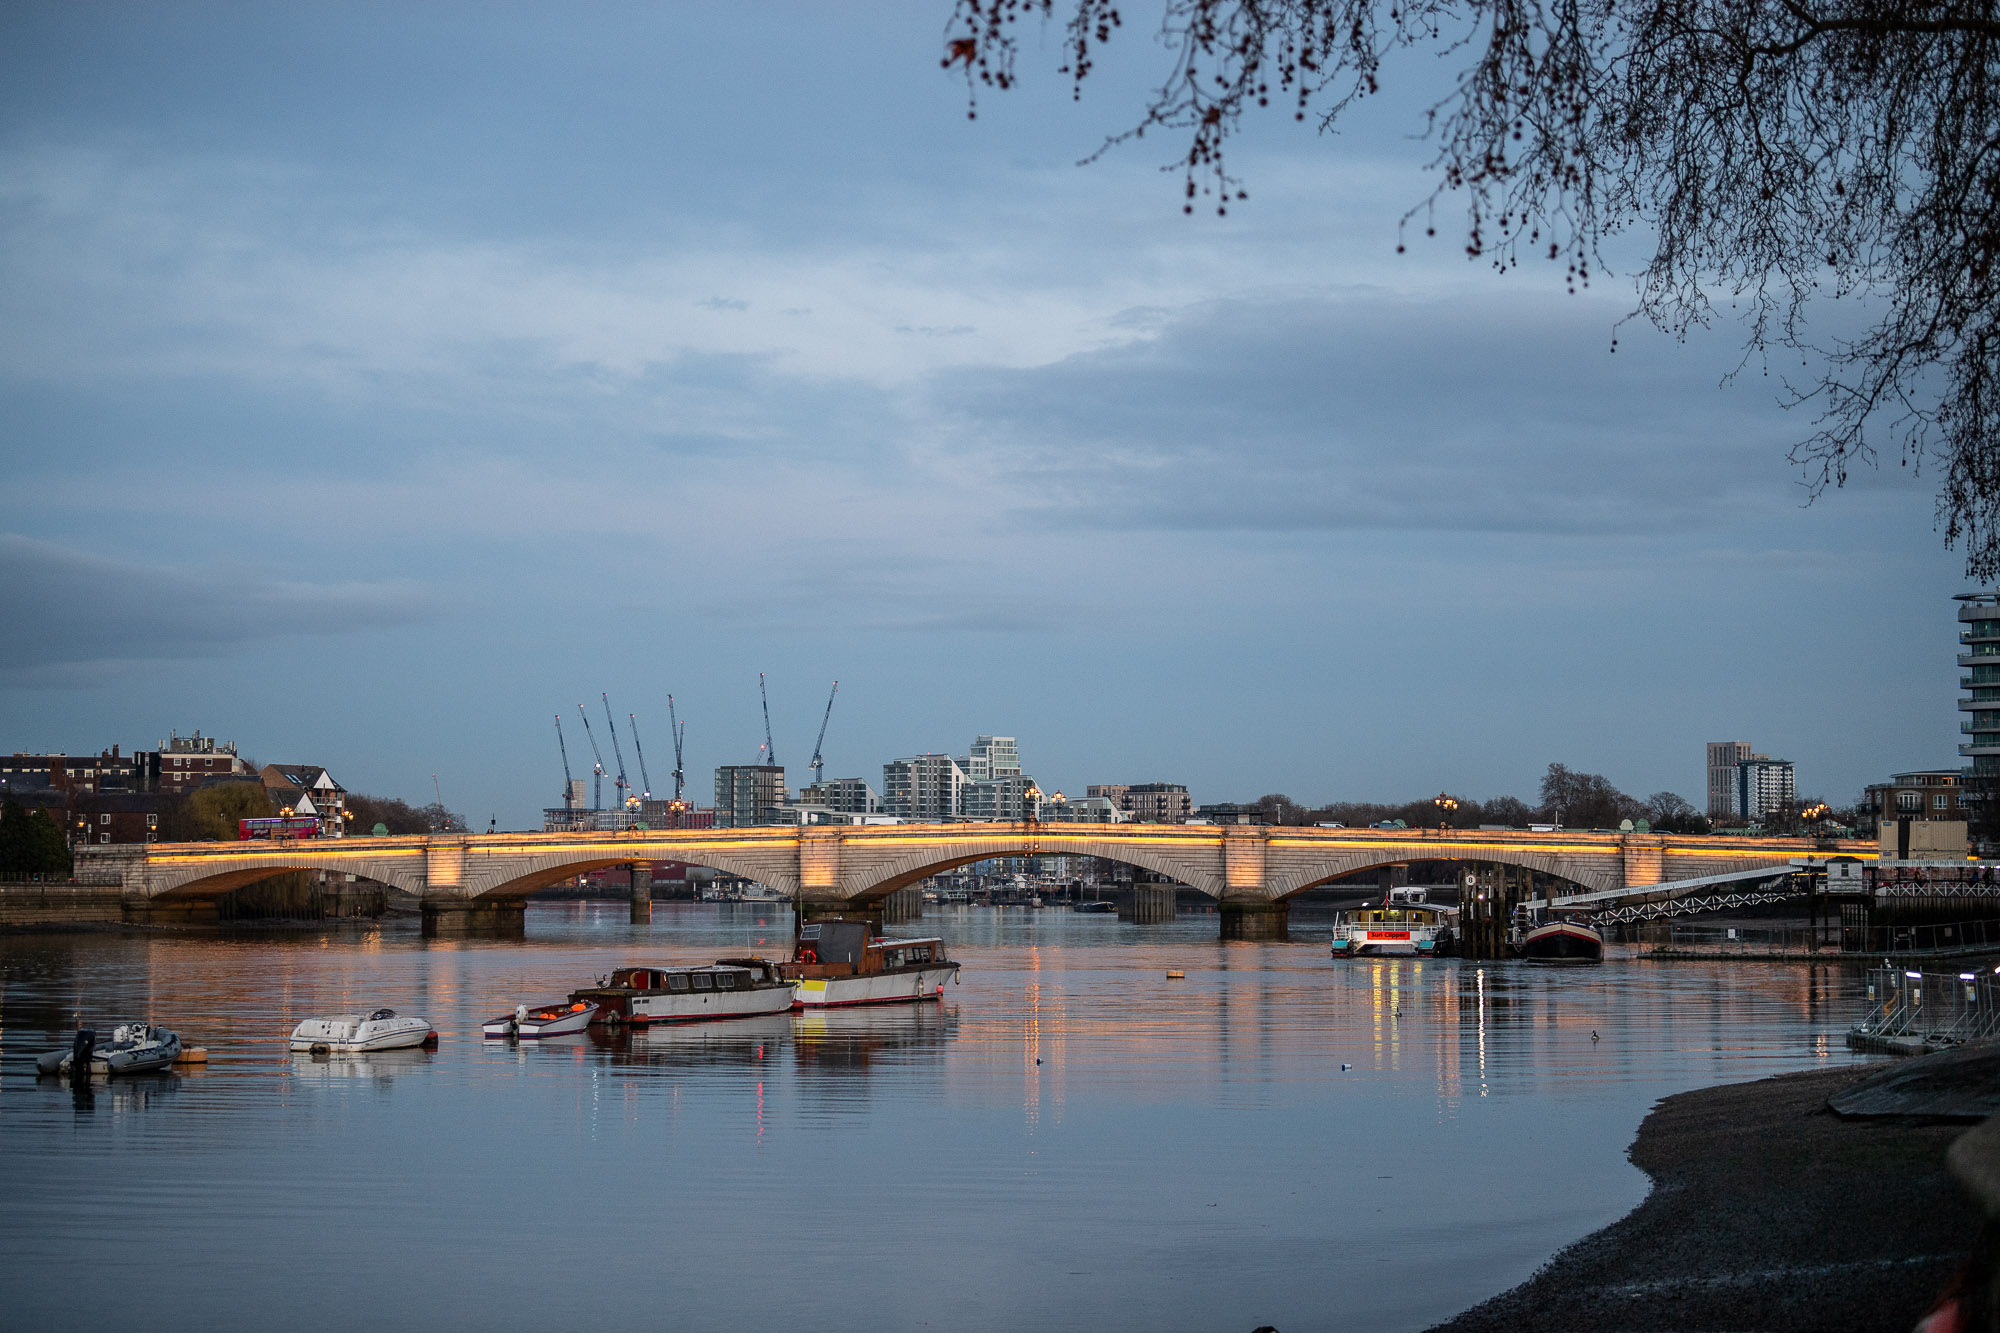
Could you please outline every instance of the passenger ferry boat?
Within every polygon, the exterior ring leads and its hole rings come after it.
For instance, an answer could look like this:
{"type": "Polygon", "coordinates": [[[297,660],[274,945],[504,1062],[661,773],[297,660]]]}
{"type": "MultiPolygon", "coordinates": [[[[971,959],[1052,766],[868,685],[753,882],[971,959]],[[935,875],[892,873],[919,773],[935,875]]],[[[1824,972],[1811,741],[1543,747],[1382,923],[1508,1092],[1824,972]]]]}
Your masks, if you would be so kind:
{"type": "Polygon", "coordinates": [[[1336,916],[1331,953],[1336,957],[1394,953],[1427,956],[1447,955],[1454,951],[1459,910],[1456,906],[1428,902],[1423,886],[1391,889],[1383,905],[1346,911],[1336,916]]]}
{"type": "Polygon", "coordinates": [[[960,964],[947,959],[943,941],[936,937],[912,939],[870,939],[867,922],[850,922],[836,919],[802,925],[792,960],[779,970],[793,983],[797,1006],[808,1009],[838,1006],[908,1002],[941,998],[944,983],[955,978],[960,964]]]}
{"type": "Polygon", "coordinates": [[[712,966],[638,967],[617,968],[597,986],[573,991],[569,1002],[597,1006],[592,1024],[641,1026],[656,1023],[676,1023],[756,1016],[788,1011],[793,1005],[792,980],[781,975],[781,964],[756,957],[717,960],[712,966]]]}

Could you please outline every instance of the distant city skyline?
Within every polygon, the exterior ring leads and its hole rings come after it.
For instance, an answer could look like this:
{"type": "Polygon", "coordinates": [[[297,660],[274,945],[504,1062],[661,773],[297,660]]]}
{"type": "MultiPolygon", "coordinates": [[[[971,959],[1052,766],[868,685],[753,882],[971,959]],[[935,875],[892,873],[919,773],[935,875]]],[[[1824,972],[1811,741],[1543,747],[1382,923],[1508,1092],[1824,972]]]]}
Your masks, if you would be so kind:
{"type": "Polygon", "coordinates": [[[688,722],[689,793],[763,743],[756,675],[767,672],[779,756],[802,765],[836,678],[826,774],[874,778],[881,763],[996,725],[1021,738],[1043,785],[1184,781],[1199,800],[1530,796],[1549,762],[1701,801],[1697,744],[1738,735],[1796,763],[1802,791],[1844,803],[1889,773],[1952,765],[1956,690],[1948,644],[1961,564],[1931,529],[1932,480],[1868,468],[1809,508],[1784,452],[1810,425],[1774,405],[1782,367],[1738,375],[1734,328],[1674,340],[1628,324],[1624,264],[1574,297],[1539,267],[1497,277],[1444,234],[1397,253],[1397,219],[1431,187],[1408,143],[1426,99],[1405,85],[1331,140],[1276,116],[1253,125],[1232,156],[1252,196],[1226,218],[1185,217],[1152,138],[1077,166],[1141,101],[1162,53],[1136,39],[1083,97],[994,97],[967,121],[962,82],[939,68],[939,5],[715,9],[607,4],[579,13],[361,4],[325,9],[12,6],[0,48],[0,469],[0,748],[127,746],[198,725],[261,760],[323,763],[353,790],[449,804],[476,826],[533,827],[563,787],[549,716],[605,693],[663,754],[668,692],[688,722]]]}

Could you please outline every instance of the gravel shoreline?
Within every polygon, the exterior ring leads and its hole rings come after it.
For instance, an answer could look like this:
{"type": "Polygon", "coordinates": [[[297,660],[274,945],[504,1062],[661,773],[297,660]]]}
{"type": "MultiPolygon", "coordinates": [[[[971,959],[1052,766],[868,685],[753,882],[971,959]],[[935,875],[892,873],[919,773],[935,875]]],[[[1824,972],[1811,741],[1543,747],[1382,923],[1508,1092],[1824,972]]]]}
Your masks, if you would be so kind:
{"type": "Polygon", "coordinates": [[[1430,1333],[1495,1333],[1499,1331],[1729,1330],[1785,1333],[1911,1330],[1977,1245],[1982,1219],[1946,1172],[1945,1149],[1968,1127],[1963,1123],[1842,1119],[1826,1109],[1826,1098],[1878,1071],[1881,1066],[1855,1066],[1698,1090],[1664,1099],[1643,1122],[1628,1155],[1654,1182],[1649,1197],[1627,1217],[1560,1252],[1529,1281],[1434,1328],[1430,1333]]]}

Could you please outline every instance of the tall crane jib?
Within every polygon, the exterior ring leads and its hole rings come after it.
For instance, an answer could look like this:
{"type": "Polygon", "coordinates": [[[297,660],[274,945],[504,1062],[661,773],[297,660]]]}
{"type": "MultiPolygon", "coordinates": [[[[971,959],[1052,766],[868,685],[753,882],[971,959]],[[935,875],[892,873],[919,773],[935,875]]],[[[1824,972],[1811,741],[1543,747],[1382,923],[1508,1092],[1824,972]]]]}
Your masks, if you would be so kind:
{"type": "Polygon", "coordinates": [[[602,810],[601,797],[601,784],[605,771],[601,757],[601,752],[595,743],[594,734],[591,730],[586,709],[579,703],[579,712],[589,740],[595,761],[593,777],[592,811],[602,810]]]}
{"type": "Polygon", "coordinates": [[[762,703],[764,721],[766,730],[766,740],[760,762],[767,765],[776,766],[775,752],[769,715],[765,675],[760,671],[760,699],[762,703]]]}
{"type": "Polygon", "coordinates": [[[636,724],[636,714],[628,714],[629,726],[634,740],[635,752],[641,771],[643,791],[643,799],[650,800],[652,796],[650,781],[643,756],[643,750],[636,724]]]}
{"type": "Polygon", "coordinates": [[[567,759],[566,746],[561,729],[559,713],[555,717],[555,726],[565,777],[562,798],[562,804],[565,809],[571,808],[571,800],[573,781],[570,766],[567,759]]]}
{"type": "Polygon", "coordinates": [[[670,729],[674,746],[673,791],[673,800],[677,805],[682,801],[684,784],[683,747],[685,723],[677,720],[674,697],[669,694],[670,729]]]}
{"type": "Polygon", "coordinates": [[[823,774],[824,762],[822,754],[823,743],[831,711],[838,688],[838,681],[834,680],[809,766],[813,773],[813,781],[815,786],[820,784],[823,774]]]}
{"type": "Polygon", "coordinates": [[[621,809],[625,806],[629,785],[623,765],[622,752],[616,739],[615,721],[608,702],[608,691],[602,694],[607,719],[607,724],[614,746],[614,754],[617,764],[617,774],[616,781],[618,804],[621,809]]]}

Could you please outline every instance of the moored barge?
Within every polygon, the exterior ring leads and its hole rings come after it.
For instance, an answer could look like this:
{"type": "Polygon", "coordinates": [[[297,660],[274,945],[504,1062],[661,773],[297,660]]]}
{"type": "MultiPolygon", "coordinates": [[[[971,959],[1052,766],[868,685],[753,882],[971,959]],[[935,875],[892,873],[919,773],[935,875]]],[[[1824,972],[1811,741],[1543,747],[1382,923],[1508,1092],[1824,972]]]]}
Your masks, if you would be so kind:
{"type": "Polygon", "coordinates": [[[717,960],[716,964],[700,966],[641,966],[616,969],[597,986],[573,991],[569,1001],[598,1006],[592,1024],[643,1026],[656,1023],[677,1023],[757,1016],[788,1011],[793,1005],[792,980],[781,975],[781,964],[756,957],[717,960]]]}
{"type": "Polygon", "coordinates": [[[941,998],[945,982],[955,979],[960,964],[948,959],[942,938],[932,937],[912,939],[870,939],[867,923],[834,919],[802,925],[792,960],[779,969],[793,984],[795,1000],[801,1009],[908,1002],[941,998]]]}

